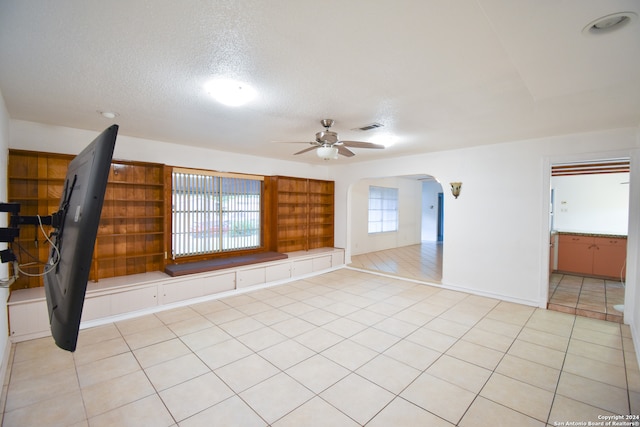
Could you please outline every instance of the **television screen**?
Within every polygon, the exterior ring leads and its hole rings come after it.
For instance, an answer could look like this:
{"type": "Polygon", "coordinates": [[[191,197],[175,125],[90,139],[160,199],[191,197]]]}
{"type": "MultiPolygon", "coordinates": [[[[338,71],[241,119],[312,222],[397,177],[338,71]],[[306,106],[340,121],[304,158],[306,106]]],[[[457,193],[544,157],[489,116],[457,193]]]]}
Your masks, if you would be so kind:
{"type": "Polygon", "coordinates": [[[52,336],[60,348],[73,352],[76,348],[82,312],[96,238],[118,129],[118,125],[113,125],[104,131],[69,163],[58,210],[54,215],[52,239],[54,244],[45,267],[44,284],[52,336]]]}

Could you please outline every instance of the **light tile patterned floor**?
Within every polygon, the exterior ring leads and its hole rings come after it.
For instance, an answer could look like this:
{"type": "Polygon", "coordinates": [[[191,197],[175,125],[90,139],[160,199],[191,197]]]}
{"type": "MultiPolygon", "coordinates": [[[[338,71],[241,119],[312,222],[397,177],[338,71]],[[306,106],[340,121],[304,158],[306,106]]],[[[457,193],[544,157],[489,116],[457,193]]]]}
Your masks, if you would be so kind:
{"type": "Polygon", "coordinates": [[[353,255],[350,266],[358,268],[390,274],[402,277],[434,283],[440,283],[442,276],[442,243],[424,241],[420,244],[405,246],[386,250],[378,251],[357,255],[353,255]]]}
{"type": "Polygon", "coordinates": [[[316,277],[81,331],[78,349],[73,354],[57,349],[49,338],[17,343],[12,349],[10,371],[5,381],[3,426],[16,426],[276,426],[543,426],[566,421],[597,421],[599,415],[640,414],[640,374],[628,326],[519,305],[349,269],[342,269],[316,277]]]}
{"type": "Polygon", "coordinates": [[[549,289],[549,309],[599,319],[622,323],[623,319],[622,313],[614,308],[615,305],[624,304],[625,285],[620,281],[578,276],[566,274],[555,273],[551,275],[549,289]]]}

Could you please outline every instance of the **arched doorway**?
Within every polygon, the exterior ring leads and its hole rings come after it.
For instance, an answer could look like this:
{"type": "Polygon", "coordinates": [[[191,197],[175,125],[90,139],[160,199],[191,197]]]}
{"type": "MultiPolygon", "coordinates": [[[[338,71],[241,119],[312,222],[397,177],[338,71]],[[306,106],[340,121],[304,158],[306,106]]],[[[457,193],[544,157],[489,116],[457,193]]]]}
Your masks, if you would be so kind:
{"type": "Polygon", "coordinates": [[[362,179],[353,185],[350,193],[351,215],[350,239],[351,243],[351,261],[350,266],[432,283],[440,283],[442,278],[442,261],[444,230],[444,210],[441,184],[430,174],[413,175],[362,179]],[[370,221],[381,220],[388,220],[384,226],[377,226],[370,221]],[[391,221],[395,211],[397,222],[395,228],[391,221]],[[376,212],[377,207],[383,207],[383,211],[376,212]],[[390,211],[384,211],[387,207],[390,211]]]}

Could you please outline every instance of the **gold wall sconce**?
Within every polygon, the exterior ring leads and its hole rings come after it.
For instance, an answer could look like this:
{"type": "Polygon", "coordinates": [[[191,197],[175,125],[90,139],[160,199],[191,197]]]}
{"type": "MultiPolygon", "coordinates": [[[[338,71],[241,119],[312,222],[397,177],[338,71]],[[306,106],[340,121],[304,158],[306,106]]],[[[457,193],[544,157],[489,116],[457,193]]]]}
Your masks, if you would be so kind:
{"type": "Polygon", "coordinates": [[[450,183],[451,187],[451,191],[453,196],[457,199],[460,194],[462,183],[460,182],[452,182],[450,183]]]}

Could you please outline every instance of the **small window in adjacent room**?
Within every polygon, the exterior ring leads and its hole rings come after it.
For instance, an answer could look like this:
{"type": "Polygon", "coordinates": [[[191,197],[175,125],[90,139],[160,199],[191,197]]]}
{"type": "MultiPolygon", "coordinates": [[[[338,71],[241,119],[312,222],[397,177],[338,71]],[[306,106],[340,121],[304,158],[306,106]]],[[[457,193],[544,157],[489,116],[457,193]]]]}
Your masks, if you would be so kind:
{"type": "Polygon", "coordinates": [[[388,188],[384,187],[370,186],[369,189],[368,229],[368,233],[376,233],[398,231],[398,188],[388,188]]]}

